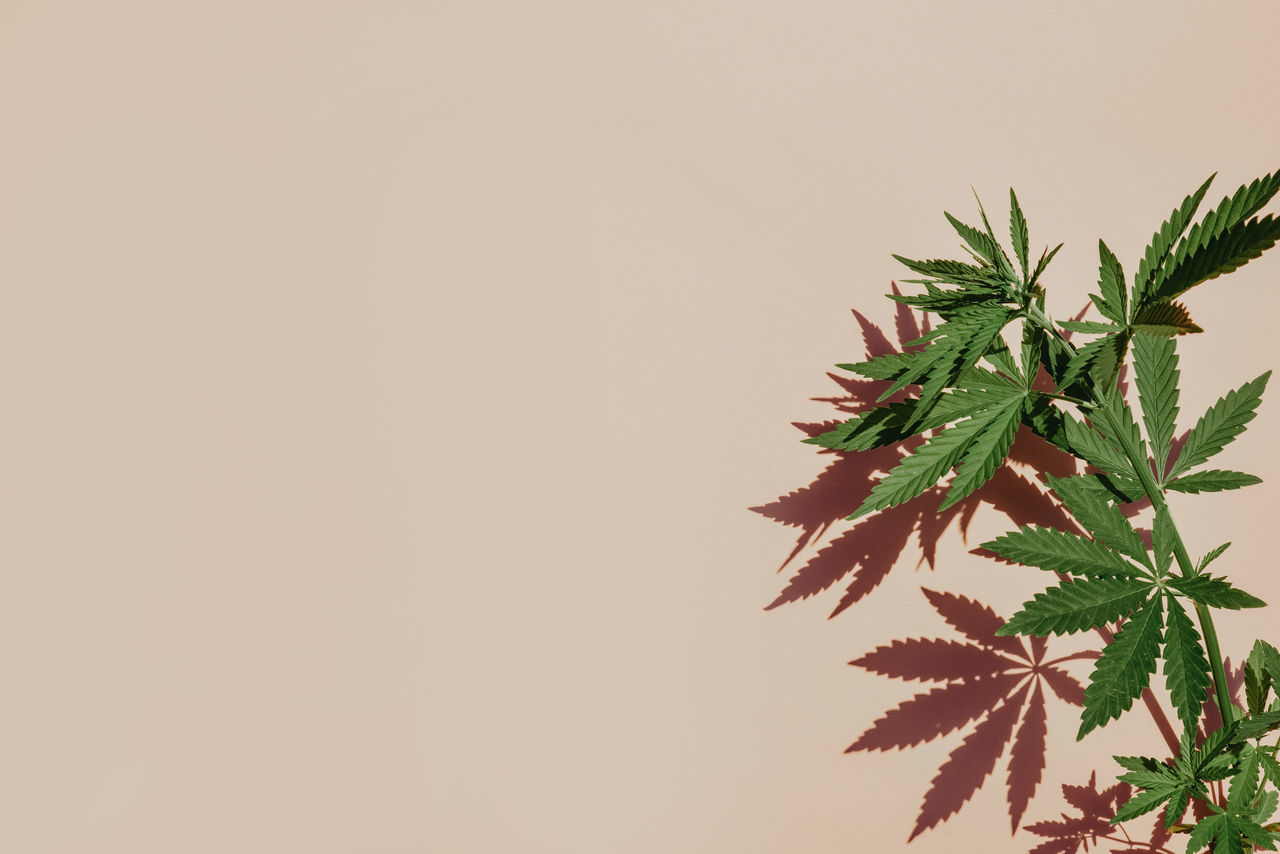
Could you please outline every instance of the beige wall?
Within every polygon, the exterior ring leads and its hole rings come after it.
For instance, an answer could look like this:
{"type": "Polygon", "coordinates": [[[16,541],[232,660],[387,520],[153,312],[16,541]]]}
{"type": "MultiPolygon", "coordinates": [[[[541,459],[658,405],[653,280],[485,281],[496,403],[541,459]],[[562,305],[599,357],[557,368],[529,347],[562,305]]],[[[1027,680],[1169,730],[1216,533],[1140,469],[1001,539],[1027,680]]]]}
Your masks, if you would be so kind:
{"type": "MultiPolygon", "coordinates": [[[[1041,581],[972,556],[954,531],[943,537],[936,571],[918,570],[914,550],[864,604],[827,622],[837,594],[766,613],[794,533],[745,510],[809,481],[821,464],[788,422],[825,416],[829,365],[862,356],[851,307],[886,322],[893,251],[925,256],[956,250],[940,211],[971,212],[971,184],[998,208],[1010,183],[1019,189],[1035,246],[1066,240],[1050,281],[1052,311],[1074,313],[1094,277],[1099,234],[1131,265],[1156,223],[1210,171],[1222,172],[1215,195],[1280,164],[1274,4],[613,3],[15,2],[0,3],[0,274],[4,283],[3,593],[0,597],[0,849],[31,854],[215,852],[829,852],[901,850],[928,781],[958,736],[906,754],[841,755],[842,748],[911,689],[844,664],[890,638],[946,633],[919,596],[920,584],[979,595],[1007,612],[1041,581]]],[[[1183,347],[1186,414],[1279,360],[1271,355],[1280,257],[1272,257],[1192,296],[1205,335],[1183,347]]],[[[1180,501],[1193,551],[1234,539],[1230,566],[1263,598],[1280,599],[1267,548],[1280,460],[1266,445],[1280,412],[1272,399],[1231,461],[1269,479],[1247,493],[1180,501]]],[[[1028,819],[1064,810],[1055,788],[1115,752],[1157,749],[1150,725],[1139,718],[1071,747],[1071,713],[1051,708],[1048,779],[1028,819]]],[[[991,784],[950,824],[913,842],[911,852],[1026,851],[1032,837],[1008,838],[1001,787],[991,784]]],[[[1232,655],[1275,624],[1274,610],[1231,619],[1221,632],[1232,655]]],[[[992,513],[974,520],[974,537],[998,533],[1005,523],[992,513]]]]}

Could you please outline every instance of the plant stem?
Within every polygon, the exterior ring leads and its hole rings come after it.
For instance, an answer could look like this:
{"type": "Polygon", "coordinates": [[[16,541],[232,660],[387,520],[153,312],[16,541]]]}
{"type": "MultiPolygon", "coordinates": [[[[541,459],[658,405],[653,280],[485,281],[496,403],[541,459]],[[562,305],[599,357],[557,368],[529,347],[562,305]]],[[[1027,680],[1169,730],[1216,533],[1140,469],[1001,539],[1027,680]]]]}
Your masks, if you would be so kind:
{"type": "MultiPolygon", "coordinates": [[[[1095,410],[1106,421],[1111,435],[1127,458],[1157,513],[1163,509],[1169,519],[1175,557],[1184,578],[1198,574],[1183,542],[1181,535],[1169,512],[1163,489],[1156,483],[1150,463],[1140,448],[1132,447],[1125,431],[1112,421],[1105,407],[1105,396],[1094,388],[1095,410]]],[[[1234,721],[1234,708],[1230,700],[1223,659],[1211,615],[1207,607],[1197,601],[1195,608],[1200,624],[1213,677],[1216,703],[1224,726],[1228,726],[1234,721]]],[[[1037,306],[1028,306],[1026,317],[1046,331],[1071,354],[1076,350],[1061,334],[1045,314],[1037,306]]]]}

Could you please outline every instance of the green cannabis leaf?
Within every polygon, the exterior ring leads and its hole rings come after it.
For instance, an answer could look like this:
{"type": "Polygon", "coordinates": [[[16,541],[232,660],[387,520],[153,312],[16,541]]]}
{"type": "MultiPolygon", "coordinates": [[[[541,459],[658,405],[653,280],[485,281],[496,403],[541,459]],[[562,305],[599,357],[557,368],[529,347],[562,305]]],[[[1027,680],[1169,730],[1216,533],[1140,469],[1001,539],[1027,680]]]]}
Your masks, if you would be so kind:
{"type": "MultiPolygon", "coordinates": [[[[1261,482],[1255,475],[1224,469],[1199,469],[1242,434],[1259,411],[1270,370],[1223,396],[1177,441],[1182,376],[1176,344],[1180,336],[1203,332],[1181,299],[1198,285],[1236,270],[1280,242],[1280,218],[1261,211],[1280,191],[1280,172],[1243,185],[1195,222],[1214,175],[1182,199],[1152,235],[1129,280],[1119,257],[1100,239],[1097,286],[1089,301],[1102,318],[1055,322],[1045,311],[1044,271],[1063,244],[1044,249],[1033,266],[1027,220],[1014,190],[1009,191],[1009,254],[998,239],[979,199],[980,228],[944,212],[963,245],[967,260],[895,258],[916,275],[921,291],[889,298],[935,316],[937,322],[906,351],[838,367],[885,385],[876,406],[806,440],[823,448],[852,453],[886,447],[919,437],[868,493],[849,519],[891,509],[943,485],[939,511],[946,511],[989,481],[1005,463],[1020,429],[1037,436],[1087,465],[1084,474],[1046,477],[1048,486],[1074,523],[1071,530],[1029,525],[982,543],[981,549],[1002,560],[1055,573],[1056,582],[1033,594],[996,633],[996,637],[1062,635],[1094,630],[1105,640],[1083,693],[1078,739],[1129,711],[1159,669],[1184,734],[1177,757],[1167,762],[1150,757],[1115,757],[1125,771],[1118,779],[1140,790],[1116,810],[1115,823],[1163,808],[1169,832],[1186,832],[1189,852],[1211,845],[1218,854],[1273,846],[1280,826],[1270,823],[1280,801],[1280,748],[1259,741],[1280,729],[1280,700],[1268,701],[1280,679],[1280,652],[1259,641],[1244,667],[1248,712],[1233,703],[1211,610],[1261,608],[1263,600],[1205,569],[1227,550],[1223,543],[1194,564],[1165,495],[1230,491],[1261,482]],[[1222,724],[1198,743],[1195,737],[1211,696],[1222,724]],[[1149,540],[1132,521],[1141,501],[1151,504],[1149,540]],[[1120,379],[1131,364],[1137,400],[1129,400],[1120,379]],[[1194,800],[1202,820],[1185,826],[1178,823],[1194,800]],[[1227,780],[1225,799],[1210,789],[1227,780]]],[[[998,711],[990,717],[1002,726],[1012,728],[1015,713],[998,711]]]]}

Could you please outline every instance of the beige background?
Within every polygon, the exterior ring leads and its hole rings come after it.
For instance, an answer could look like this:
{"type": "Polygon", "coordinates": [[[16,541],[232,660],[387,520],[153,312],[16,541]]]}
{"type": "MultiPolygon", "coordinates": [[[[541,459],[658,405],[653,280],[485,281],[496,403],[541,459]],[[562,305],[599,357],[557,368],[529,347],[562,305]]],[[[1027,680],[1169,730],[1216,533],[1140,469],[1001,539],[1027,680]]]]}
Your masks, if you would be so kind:
{"type": "MultiPolygon", "coordinates": [[[[844,665],[879,642],[942,628],[922,607],[919,584],[978,593],[1007,610],[1040,581],[985,562],[948,534],[937,571],[914,573],[914,553],[864,605],[828,623],[834,595],[765,614],[794,533],[744,509],[808,482],[820,464],[788,422],[826,416],[827,367],[863,355],[849,308],[886,322],[893,251],[925,256],[955,252],[941,209],[972,213],[971,183],[998,211],[1010,183],[1019,189],[1035,246],[1066,240],[1050,279],[1052,312],[1075,312],[1094,276],[1100,234],[1131,268],[1154,225],[1209,172],[1221,170],[1213,196],[1280,165],[1274,3],[808,3],[18,2],[0,3],[0,272],[3,277],[3,594],[0,598],[0,849],[28,854],[100,852],[826,852],[903,850],[921,793],[957,736],[906,754],[842,756],[843,746],[911,689],[844,665]]],[[[1210,333],[1182,347],[1188,414],[1271,365],[1280,256],[1195,292],[1194,314],[1210,333]]],[[[1265,446],[1280,416],[1270,400],[1244,443],[1223,458],[1270,480],[1249,492],[1180,502],[1193,551],[1234,539],[1231,566],[1258,595],[1280,599],[1265,536],[1274,526],[1280,456],[1265,446]]],[[[1116,751],[1155,743],[1148,723],[1115,726],[1071,749],[1071,716],[1052,708],[1049,778],[1028,819],[1063,809],[1054,787],[1116,751]]],[[[954,821],[912,843],[911,852],[1026,851],[1031,837],[1008,838],[1001,787],[992,784],[954,821]]],[[[1259,632],[1276,637],[1273,610],[1232,619],[1221,633],[1235,655],[1259,632]]],[[[979,534],[998,533],[1001,519],[979,517],[979,534]]]]}

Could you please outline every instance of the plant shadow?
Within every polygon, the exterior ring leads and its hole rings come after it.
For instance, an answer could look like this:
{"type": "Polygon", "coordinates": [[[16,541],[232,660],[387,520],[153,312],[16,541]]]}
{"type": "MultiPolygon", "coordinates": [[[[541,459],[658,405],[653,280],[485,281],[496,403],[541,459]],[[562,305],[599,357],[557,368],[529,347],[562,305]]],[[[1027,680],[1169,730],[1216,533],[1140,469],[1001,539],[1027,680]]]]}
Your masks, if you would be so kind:
{"type": "MultiPolygon", "coordinates": [[[[921,588],[930,606],[958,637],[897,639],[849,662],[876,675],[934,685],[882,714],[845,751],[852,752],[911,748],[962,730],[969,730],[937,771],[925,793],[909,841],[952,818],[989,780],[1003,756],[1008,756],[1004,780],[1010,832],[1016,833],[1041,783],[1047,756],[1047,700],[1051,697],[1076,708],[1083,704],[1083,686],[1062,665],[1073,660],[1097,658],[1096,651],[1078,651],[1050,659],[1046,639],[996,636],[1005,619],[984,603],[952,593],[921,588]]],[[[945,511],[938,509],[946,490],[937,486],[908,502],[849,523],[844,520],[858,508],[878,479],[922,440],[918,438],[861,453],[819,449],[827,464],[809,484],[750,510],[798,531],[795,544],[777,571],[792,570],[786,584],[766,610],[811,598],[838,586],[843,588],[827,618],[834,617],[869,597],[914,545],[919,555],[914,568],[936,567],[938,542],[953,525],[964,539],[976,514],[984,505],[1016,526],[1037,525],[1081,533],[1045,484],[1045,476],[1067,477],[1079,471],[1076,459],[1020,426],[1009,456],[1016,467],[1001,466],[986,485],[945,511]]],[[[1099,819],[1121,790],[1114,787],[1099,792],[1091,779],[1090,788],[1063,786],[1064,797],[1082,812],[1063,827],[1044,822],[1024,828],[1041,837],[1033,852],[1070,852],[1099,839],[1113,811],[1099,819]]],[[[794,425],[805,437],[815,437],[874,405],[890,383],[828,373],[837,392],[814,399],[832,406],[840,418],[794,425]]],[[[929,326],[903,304],[896,305],[891,336],[855,309],[867,358],[909,350],[929,326]]],[[[1160,852],[1166,839],[1154,830],[1148,842],[1130,841],[1129,851],[1160,852]]]]}

